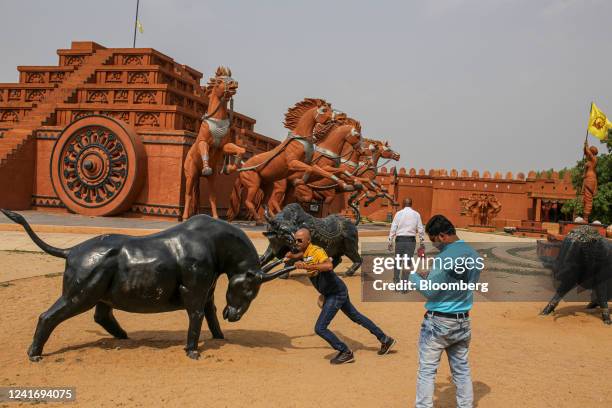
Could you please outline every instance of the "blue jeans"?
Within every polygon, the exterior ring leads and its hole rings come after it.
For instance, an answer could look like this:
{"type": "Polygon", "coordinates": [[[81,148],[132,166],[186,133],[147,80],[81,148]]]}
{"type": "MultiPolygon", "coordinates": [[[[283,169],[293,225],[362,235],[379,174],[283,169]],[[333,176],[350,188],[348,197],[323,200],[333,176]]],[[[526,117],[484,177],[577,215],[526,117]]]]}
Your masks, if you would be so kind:
{"type": "Polygon", "coordinates": [[[348,346],[337,337],[328,327],[331,322],[339,310],[340,310],[351,320],[369,330],[381,342],[386,341],[387,337],[379,327],[355,308],[350,301],[348,291],[344,290],[343,291],[331,294],[325,296],[325,300],[315,326],[315,333],[325,340],[336,350],[344,352],[349,350],[348,346]]]}
{"type": "Polygon", "coordinates": [[[419,351],[419,362],[415,408],[429,408],[433,406],[434,383],[442,352],[446,350],[454,384],[456,385],[456,399],[458,408],[473,407],[473,388],[468,360],[469,344],[471,336],[470,318],[460,319],[427,316],[422,323],[418,347],[419,351]]]}

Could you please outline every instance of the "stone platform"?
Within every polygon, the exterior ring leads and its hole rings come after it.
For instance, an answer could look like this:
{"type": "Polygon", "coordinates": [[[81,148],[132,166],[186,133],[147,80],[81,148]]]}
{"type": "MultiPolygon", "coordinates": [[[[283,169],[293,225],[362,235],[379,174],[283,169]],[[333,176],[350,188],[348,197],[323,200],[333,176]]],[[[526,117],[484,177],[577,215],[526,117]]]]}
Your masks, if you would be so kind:
{"type": "MultiPolygon", "coordinates": [[[[171,221],[137,218],[109,217],[90,217],[73,214],[51,213],[29,210],[20,212],[30,224],[34,231],[41,233],[62,233],[95,235],[99,234],[112,233],[141,236],[154,233],[178,224],[176,221],[171,221]]],[[[359,224],[358,228],[360,237],[369,236],[388,236],[389,225],[384,223],[359,224]]],[[[263,226],[256,226],[253,222],[232,222],[245,231],[250,238],[262,238],[261,233],[267,228],[263,226]]],[[[0,214],[0,231],[23,231],[22,227],[0,214]]]]}
{"type": "Polygon", "coordinates": [[[490,233],[495,232],[496,228],[493,226],[474,225],[470,225],[466,228],[470,231],[480,233],[490,233]]]}

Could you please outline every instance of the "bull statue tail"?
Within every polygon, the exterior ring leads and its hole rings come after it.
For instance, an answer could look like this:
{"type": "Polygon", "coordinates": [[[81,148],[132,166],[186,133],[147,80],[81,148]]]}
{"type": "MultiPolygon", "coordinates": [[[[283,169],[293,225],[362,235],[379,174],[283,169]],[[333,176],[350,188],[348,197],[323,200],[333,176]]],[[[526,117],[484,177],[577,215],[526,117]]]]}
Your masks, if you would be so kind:
{"type": "Polygon", "coordinates": [[[352,210],[354,214],[355,218],[354,224],[355,226],[359,225],[359,224],[361,220],[361,216],[358,204],[355,202],[351,200],[350,199],[348,204],[349,206],[352,210]]]}
{"type": "Polygon", "coordinates": [[[239,214],[240,210],[240,206],[242,198],[242,191],[243,189],[240,177],[237,177],[234,184],[231,195],[229,207],[227,213],[227,220],[230,221],[234,220],[239,214]]]}
{"type": "Polygon", "coordinates": [[[53,256],[61,258],[67,258],[70,249],[63,249],[54,247],[44,242],[32,229],[28,223],[23,216],[17,213],[4,209],[0,209],[0,211],[10,219],[16,223],[22,225],[25,230],[35,244],[39,247],[45,252],[53,256]]]}

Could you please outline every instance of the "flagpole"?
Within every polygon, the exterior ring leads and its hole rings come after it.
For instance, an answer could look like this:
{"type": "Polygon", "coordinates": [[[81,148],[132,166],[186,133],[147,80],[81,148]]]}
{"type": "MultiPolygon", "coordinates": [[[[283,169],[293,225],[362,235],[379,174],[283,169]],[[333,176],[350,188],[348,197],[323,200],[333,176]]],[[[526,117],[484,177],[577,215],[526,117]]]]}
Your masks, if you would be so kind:
{"type": "MultiPolygon", "coordinates": [[[[593,102],[591,102],[589,113],[589,119],[587,123],[587,128],[585,138],[585,143],[589,142],[588,141],[589,128],[590,120],[590,115],[592,111],[593,107],[593,102]]],[[[576,200],[578,201],[582,193],[582,189],[583,187],[582,184],[577,192],[577,195],[576,200]]],[[[572,222],[576,217],[576,207],[574,207],[574,209],[572,217],[572,222]]],[[[585,159],[586,154],[584,151],[584,146],[583,148],[583,156],[581,160],[581,161],[585,159]]],[[[584,173],[583,175],[583,180],[584,178],[584,173]]]]}
{"type": "MultiPolygon", "coordinates": [[[[585,142],[588,142],[588,137],[589,123],[588,121],[587,123],[587,128],[585,138],[585,142]]],[[[592,112],[593,106],[593,102],[591,102],[589,113],[589,120],[590,122],[590,113],[592,112]]],[[[583,160],[585,156],[585,155],[584,151],[583,154],[583,160]]]]}
{"type": "Polygon", "coordinates": [[[135,48],[136,42],[138,19],[139,4],[139,0],[137,0],[136,11],[134,26],[133,43],[133,48],[135,48]]]}

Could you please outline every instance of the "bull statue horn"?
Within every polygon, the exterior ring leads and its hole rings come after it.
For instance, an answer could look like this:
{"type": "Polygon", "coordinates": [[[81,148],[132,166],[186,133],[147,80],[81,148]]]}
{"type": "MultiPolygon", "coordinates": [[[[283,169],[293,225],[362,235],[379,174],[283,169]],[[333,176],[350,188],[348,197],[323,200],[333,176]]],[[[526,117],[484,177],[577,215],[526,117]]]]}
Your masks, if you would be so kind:
{"type": "Polygon", "coordinates": [[[282,263],[286,260],[282,259],[278,259],[280,260],[275,261],[264,266],[261,269],[263,273],[266,273],[281,263],[282,263]]]}
{"type": "Polygon", "coordinates": [[[284,268],[280,270],[269,274],[263,273],[259,274],[262,283],[270,281],[285,274],[286,273],[296,269],[296,267],[294,266],[290,266],[284,268]]]}

